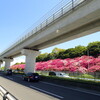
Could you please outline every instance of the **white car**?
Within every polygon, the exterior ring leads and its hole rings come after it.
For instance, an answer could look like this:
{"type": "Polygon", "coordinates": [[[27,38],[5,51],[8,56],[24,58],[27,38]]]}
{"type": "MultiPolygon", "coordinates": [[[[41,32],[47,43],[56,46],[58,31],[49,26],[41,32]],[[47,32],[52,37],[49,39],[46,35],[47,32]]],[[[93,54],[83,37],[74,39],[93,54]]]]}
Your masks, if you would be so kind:
{"type": "Polygon", "coordinates": [[[65,73],[61,72],[56,72],[52,71],[48,73],[50,74],[49,75],[61,77],[68,77],[70,76],[65,73]]]}
{"type": "Polygon", "coordinates": [[[61,77],[68,77],[70,76],[65,73],[61,72],[56,72],[56,76],[61,77]]]}

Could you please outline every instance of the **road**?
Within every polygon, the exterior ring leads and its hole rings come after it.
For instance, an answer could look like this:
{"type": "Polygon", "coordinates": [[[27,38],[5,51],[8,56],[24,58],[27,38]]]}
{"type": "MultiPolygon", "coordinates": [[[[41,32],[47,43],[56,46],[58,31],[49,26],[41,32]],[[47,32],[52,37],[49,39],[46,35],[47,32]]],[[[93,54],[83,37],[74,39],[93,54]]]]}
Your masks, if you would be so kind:
{"type": "Polygon", "coordinates": [[[58,85],[45,82],[42,81],[38,82],[31,82],[23,81],[20,75],[18,75],[6,76],[1,74],[0,77],[0,85],[2,86],[17,98],[19,99],[17,100],[74,100],[72,99],[77,100],[100,100],[100,92],[92,91],[78,88],[72,87],[66,87],[58,85]]]}

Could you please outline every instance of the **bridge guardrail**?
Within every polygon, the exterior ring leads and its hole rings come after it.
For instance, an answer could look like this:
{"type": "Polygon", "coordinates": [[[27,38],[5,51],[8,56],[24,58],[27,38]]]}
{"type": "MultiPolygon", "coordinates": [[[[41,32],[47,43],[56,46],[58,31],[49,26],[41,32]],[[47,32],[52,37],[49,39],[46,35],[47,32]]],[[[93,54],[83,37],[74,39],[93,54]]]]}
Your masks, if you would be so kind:
{"type": "MultiPolygon", "coordinates": [[[[73,8],[75,8],[79,5],[86,1],[90,1],[88,0],[70,0],[66,3],[68,4],[64,4],[60,7],[58,7],[60,8],[56,10],[56,8],[54,12],[54,9],[51,13],[50,11],[51,15],[49,16],[48,17],[46,13],[46,16],[43,17],[41,21],[41,18],[40,20],[35,23],[37,24],[35,24],[24,32],[24,36],[21,37],[20,35],[21,38],[14,43],[8,48],[3,52],[0,54],[1,57],[2,55],[2,54],[6,53],[8,51],[12,48],[13,48],[24,41],[25,40],[30,37],[34,34],[43,29],[47,26],[49,25],[57,19],[61,17],[63,15],[67,13],[70,13],[68,12],[75,9],[73,8]]],[[[49,15],[49,12],[48,13],[49,15]]]]}
{"type": "Polygon", "coordinates": [[[1,86],[0,87],[0,95],[2,96],[2,100],[19,100],[15,97],[4,88],[1,86]]]}

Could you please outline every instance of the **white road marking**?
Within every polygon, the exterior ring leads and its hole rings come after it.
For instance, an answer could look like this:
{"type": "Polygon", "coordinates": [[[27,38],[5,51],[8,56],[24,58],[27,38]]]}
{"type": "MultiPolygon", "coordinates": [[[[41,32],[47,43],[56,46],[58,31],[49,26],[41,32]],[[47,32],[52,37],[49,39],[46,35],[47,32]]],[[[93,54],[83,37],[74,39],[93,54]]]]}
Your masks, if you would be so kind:
{"type": "Polygon", "coordinates": [[[65,97],[60,96],[50,92],[44,90],[33,86],[31,85],[29,86],[32,88],[40,91],[51,95],[57,97],[61,99],[65,97]]]}
{"type": "Polygon", "coordinates": [[[83,90],[75,89],[72,88],[59,85],[58,85],[51,83],[41,81],[41,83],[48,84],[50,85],[59,87],[69,89],[76,91],[77,91],[90,94],[98,96],[100,96],[100,93],[96,93],[83,90]]]}
{"type": "Polygon", "coordinates": [[[8,79],[13,80],[13,78],[9,77],[7,77],[8,79]]]}

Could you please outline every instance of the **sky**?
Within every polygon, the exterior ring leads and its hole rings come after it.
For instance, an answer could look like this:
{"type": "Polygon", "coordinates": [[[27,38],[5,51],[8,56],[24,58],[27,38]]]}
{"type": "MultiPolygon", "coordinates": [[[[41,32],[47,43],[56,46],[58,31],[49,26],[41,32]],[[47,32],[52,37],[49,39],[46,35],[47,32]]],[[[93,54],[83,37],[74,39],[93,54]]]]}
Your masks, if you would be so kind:
{"type": "MultiPolygon", "coordinates": [[[[47,16],[51,13],[45,14],[50,11],[53,8],[60,3],[59,6],[61,6],[66,2],[70,0],[0,0],[0,48],[0,53],[1,53],[12,44],[17,40],[21,38],[20,37],[24,35],[26,30],[30,28],[31,26],[36,25],[33,23],[35,23],[46,14],[46,16],[47,16]]],[[[72,48],[78,45],[88,46],[88,43],[95,41],[100,41],[100,32],[97,32],[90,35],[85,36],[78,39],[75,39],[61,44],[50,47],[46,49],[41,50],[41,53],[50,53],[55,47],[65,49],[72,48]]],[[[11,63],[13,64],[17,62],[23,62],[25,61],[25,57],[21,57],[14,59],[15,60],[11,63]]]]}

